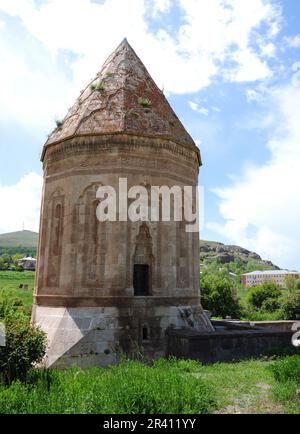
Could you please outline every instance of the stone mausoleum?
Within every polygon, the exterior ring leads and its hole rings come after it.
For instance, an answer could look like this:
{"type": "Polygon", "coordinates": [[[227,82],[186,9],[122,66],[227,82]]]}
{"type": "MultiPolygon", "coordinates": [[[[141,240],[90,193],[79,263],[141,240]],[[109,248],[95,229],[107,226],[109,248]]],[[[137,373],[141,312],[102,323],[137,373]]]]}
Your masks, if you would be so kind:
{"type": "Polygon", "coordinates": [[[175,221],[165,222],[99,221],[95,215],[99,201],[96,194],[99,187],[109,185],[118,190],[119,178],[127,178],[128,187],[139,185],[148,188],[152,186],[196,186],[201,162],[199,150],[170,106],[163,93],[157,86],[128,42],[124,40],[108,59],[96,77],[83,91],[64,119],[49,137],[43,149],[44,182],[41,213],[37,274],[32,318],[48,335],[47,365],[69,366],[75,363],[83,367],[94,365],[101,366],[116,362],[123,355],[133,355],[139,351],[151,358],[162,356],[166,353],[166,332],[171,329],[193,328],[198,331],[210,332],[214,329],[200,306],[199,291],[199,232],[186,232],[185,222],[175,221]]]}

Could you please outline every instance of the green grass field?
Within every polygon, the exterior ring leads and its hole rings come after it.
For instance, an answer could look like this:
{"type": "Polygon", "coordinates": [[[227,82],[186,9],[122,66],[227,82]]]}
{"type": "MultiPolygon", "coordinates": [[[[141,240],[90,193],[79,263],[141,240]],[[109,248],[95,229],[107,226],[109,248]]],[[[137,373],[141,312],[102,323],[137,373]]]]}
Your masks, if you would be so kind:
{"type": "Polygon", "coordinates": [[[30,315],[31,310],[32,306],[35,273],[31,271],[17,272],[4,271],[0,271],[0,298],[8,296],[12,298],[17,298],[21,300],[26,312],[30,315]],[[28,289],[29,290],[25,291],[19,288],[21,284],[24,285],[28,285],[28,289]]]}
{"type": "Polygon", "coordinates": [[[0,386],[0,413],[62,413],[66,414],[87,413],[143,413],[147,414],[180,413],[255,414],[274,414],[289,413],[300,414],[300,403],[295,396],[299,381],[277,382],[271,368],[282,362],[257,360],[237,363],[221,363],[208,366],[192,361],[160,360],[155,362],[153,367],[146,366],[139,362],[131,361],[107,368],[93,368],[83,371],[76,367],[63,371],[35,371],[31,380],[27,383],[14,382],[10,387],[0,386]]]}
{"type": "MultiPolygon", "coordinates": [[[[0,413],[95,413],[112,412],[178,413],[182,412],[199,413],[263,413],[300,413],[300,401],[296,399],[296,390],[300,388],[299,380],[294,378],[284,381],[277,381],[271,368],[278,361],[262,360],[247,361],[236,363],[220,363],[204,366],[197,362],[185,361],[180,362],[161,360],[155,363],[154,367],[148,367],[136,362],[125,362],[118,367],[111,367],[106,369],[94,368],[84,371],[76,368],[61,372],[57,371],[36,372],[32,375],[36,378],[27,384],[16,382],[9,386],[0,385],[0,413]]],[[[0,274],[0,297],[10,297],[20,299],[27,314],[30,315],[35,272],[1,272],[0,274]],[[28,285],[28,291],[19,290],[20,284],[28,285]]],[[[283,363],[289,358],[283,358],[283,363]]]]}

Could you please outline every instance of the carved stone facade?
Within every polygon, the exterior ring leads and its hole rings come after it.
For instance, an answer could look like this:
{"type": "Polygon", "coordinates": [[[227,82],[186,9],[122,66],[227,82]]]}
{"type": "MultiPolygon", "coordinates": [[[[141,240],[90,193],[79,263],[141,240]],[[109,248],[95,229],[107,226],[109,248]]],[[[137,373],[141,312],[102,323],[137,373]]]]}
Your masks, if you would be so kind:
{"type": "Polygon", "coordinates": [[[99,202],[95,194],[100,186],[112,186],[118,192],[119,178],[127,178],[128,188],[135,186],[196,186],[201,161],[198,149],[128,43],[124,40],[106,63],[98,77],[106,77],[109,83],[101,92],[88,87],[64,120],[61,130],[54,132],[45,145],[43,155],[44,179],[37,272],[33,321],[44,329],[48,336],[47,364],[66,366],[76,363],[82,366],[104,365],[116,362],[122,353],[131,355],[142,350],[147,357],[164,356],[166,349],[166,329],[171,328],[194,327],[200,330],[213,330],[201,307],[199,299],[199,233],[185,232],[185,224],[180,222],[122,222],[100,222],[95,214],[99,202]],[[145,108],[138,104],[138,95],[148,98],[152,106],[145,108]]]}

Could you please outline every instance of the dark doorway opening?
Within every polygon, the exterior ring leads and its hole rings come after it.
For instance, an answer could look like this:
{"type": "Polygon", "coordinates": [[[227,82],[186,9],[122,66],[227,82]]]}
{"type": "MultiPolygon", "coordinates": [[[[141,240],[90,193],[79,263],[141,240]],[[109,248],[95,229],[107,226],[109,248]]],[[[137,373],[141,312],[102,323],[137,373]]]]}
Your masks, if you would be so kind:
{"type": "Polygon", "coordinates": [[[133,283],[134,289],[134,295],[137,296],[149,296],[150,294],[149,279],[149,265],[145,264],[135,264],[134,267],[133,283]]]}
{"type": "Polygon", "coordinates": [[[142,330],[142,339],[143,341],[147,341],[149,338],[148,327],[146,326],[144,326],[142,330]]]}

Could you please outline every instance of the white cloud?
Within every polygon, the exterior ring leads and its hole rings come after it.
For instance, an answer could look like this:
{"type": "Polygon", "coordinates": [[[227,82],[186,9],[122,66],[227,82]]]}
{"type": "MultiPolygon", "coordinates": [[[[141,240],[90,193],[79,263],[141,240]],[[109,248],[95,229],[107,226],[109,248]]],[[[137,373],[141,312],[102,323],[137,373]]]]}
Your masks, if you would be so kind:
{"type": "Polygon", "coordinates": [[[0,213],[0,233],[8,232],[12,232],[17,230],[21,230],[24,224],[25,229],[29,230],[38,231],[39,227],[39,221],[41,197],[41,192],[43,180],[43,177],[33,172],[23,176],[15,185],[8,186],[0,185],[0,197],[1,209],[6,211],[0,213]]]}
{"type": "Polygon", "coordinates": [[[5,26],[5,22],[1,20],[0,21],[0,30],[4,28],[5,26]]]}
{"type": "Polygon", "coordinates": [[[6,84],[1,87],[0,114],[2,122],[8,119],[14,119],[24,127],[32,132],[32,128],[35,127],[33,133],[37,134],[54,126],[54,120],[55,116],[61,116],[66,110],[66,101],[70,103],[75,98],[76,94],[73,87],[73,83],[67,79],[66,75],[60,73],[59,69],[51,59],[47,59],[39,48],[36,46],[34,59],[28,55],[28,48],[24,51],[22,45],[19,47],[6,46],[3,39],[0,39],[0,82],[6,84]]]}
{"type": "Polygon", "coordinates": [[[250,102],[256,101],[260,101],[261,97],[261,95],[257,90],[253,89],[249,89],[245,91],[247,92],[246,93],[247,101],[250,102]]]}
{"type": "Polygon", "coordinates": [[[260,48],[261,48],[261,52],[262,56],[272,58],[276,57],[276,46],[272,43],[268,43],[266,44],[262,44],[260,48]]]}
{"type": "Polygon", "coordinates": [[[153,6],[152,12],[152,16],[156,18],[159,13],[165,13],[170,9],[171,5],[171,0],[154,0],[153,3],[152,8],[153,6]]]}
{"type": "Polygon", "coordinates": [[[193,101],[189,101],[189,105],[192,110],[200,114],[207,116],[209,114],[209,110],[207,108],[203,107],[201,107],[198,103],[193,101]]]}
{"type": "Polygon", "coordinates": [[[238,66],[228,71],[228,75],[229,79],[233,82],[252,82],[268,78],[272,76],[272,72],[269,68],[266,62],[261,60],[255,53],[248,49],[246,50],[243,49],[233,54],[233,58],[238,66]]]}
{"type": "Polygon", "coordinates": [[[2,92],[0,103],[0,114],[21,120],[30,127],[42,123],[48,127],[55,116],[63,114],[85,84],[99,69],[104,60],[125,36],[140,55],[159,86],[164,85],[165,91],[181,94],[197,92],[210,84],[213,77],[219,74],[233,81],[256,81],[270,76],[271,72],[259,49],[256,53],[251,45],[253,37],[263,41],[268,52],[276,33],[274,29],[280,29],[280,13],[271,0],[252,0],[248,2],[241,0],[212,0],[208,2],[193,0],[178,0],[177,11],[182,23],[172,34],[162,28],[154,32],[150,30],[145,17],[150,4],[154,14],[161,13],[168,14],[171,7],[171,0],[155,0],[150,3],[144,0],[108,0],[98,3],[85,0],[49,0],[37,5],[34,0],[0,0],[0,10],[19,19],[30,36],[20,36],[20,40],[14,42],[14,46],[4,40],[0,42],[1,63],[0,80],[6,84],[2,92]],[[66,52],[73,53],[79,57],[67,66],[71,74],[66,75],[64,68],[58,65],[58,57],[66,52]],[[266,29],[255,36],[263,23],[266,29]]]}
{"type": "Polygon", "coordinates": [[[226,222],[222,225],[211,222],[207,226],[220,233],[231,242],[247,247],[259,253],[266,258],[271,258],[274,262],[283,267],[300,268],[300,233],[299,229],[300,213],[300,173],[298,165],[300,158],[300,129],[299,125],[300,111],[300,87],[287,86],[270,92],[269,99],[270,109],[273,113],[273,135],[267,145],[273,157],[262,166],[248,166],[242,177],[234,182],[230,187],[215,189],[215,193],[220,197],[219,211],[226,222]]]}
{"type": "Polygon", "coordinates": [[[300,46],[300,35],[294,35],[296,36],[286,37],[285,36],[284,41],[287,47],[290,48],[299,48],[300,46]]]}

